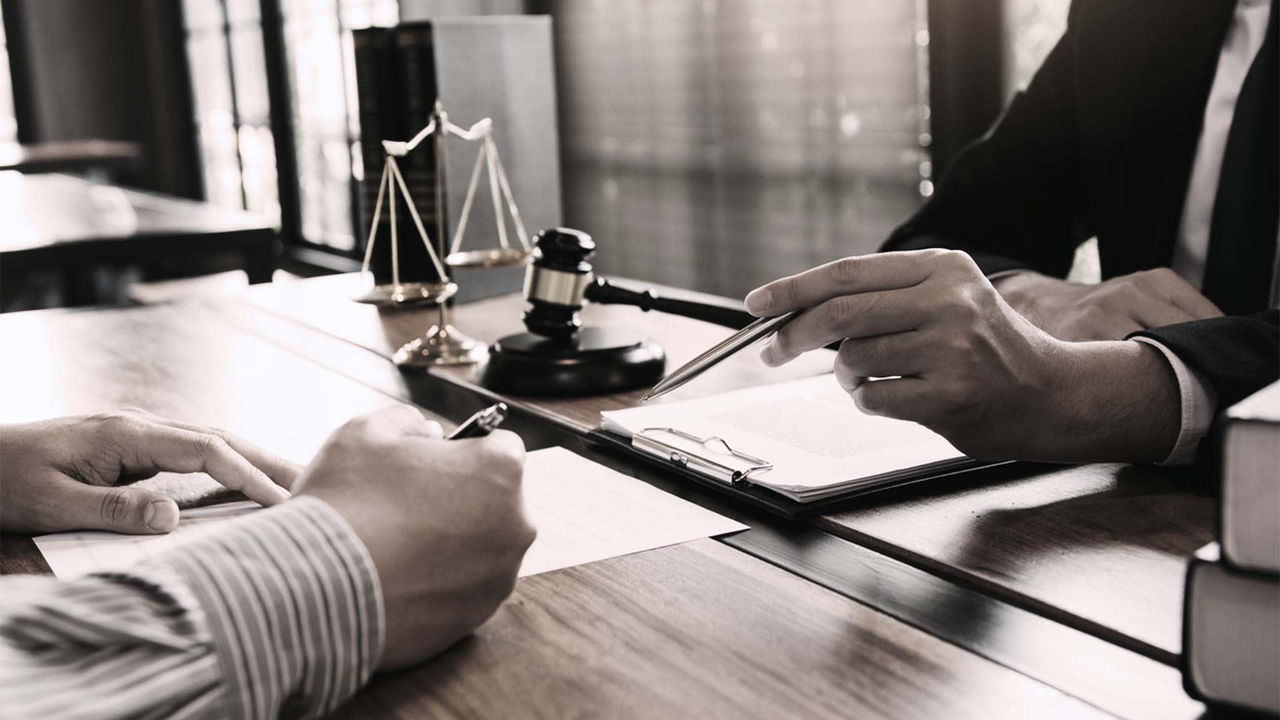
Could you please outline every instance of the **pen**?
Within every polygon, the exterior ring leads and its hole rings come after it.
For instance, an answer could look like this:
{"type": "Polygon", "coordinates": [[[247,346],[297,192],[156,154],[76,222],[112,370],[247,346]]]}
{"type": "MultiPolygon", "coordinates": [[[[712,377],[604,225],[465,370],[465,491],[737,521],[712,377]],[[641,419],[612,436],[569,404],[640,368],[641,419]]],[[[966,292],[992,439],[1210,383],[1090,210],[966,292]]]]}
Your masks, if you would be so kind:
{"type": "Polygon", "coordinates": [[[773,334],[800,314],[804,310],[797,310],[772,318],[762,318],[753,322],[669,374],[660,381],[641,399],[641,403],[665,394],[680,387],[739,351],[760,339],[773,334]]]}
{"type": "Polygon", "coordinates": [[[461,424],[446,439],[453,440],[475,438],[487,436],[505,420],[508,408],[505,403],[500,402],[481,410],[471,416],[461,424]]]}

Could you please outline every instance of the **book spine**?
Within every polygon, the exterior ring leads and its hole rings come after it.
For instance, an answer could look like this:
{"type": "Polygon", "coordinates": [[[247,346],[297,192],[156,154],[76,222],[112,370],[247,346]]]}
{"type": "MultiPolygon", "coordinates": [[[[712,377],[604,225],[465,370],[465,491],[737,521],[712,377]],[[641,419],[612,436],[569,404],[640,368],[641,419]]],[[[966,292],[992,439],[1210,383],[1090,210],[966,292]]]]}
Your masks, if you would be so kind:
{"type": "MultiPolygon", "coordinates": [[[[431,37],[429,25],[420,23],[396,28],[371,28],[356,30],[353,34],[359,113],[361,156],[364,172],[360,193],[360,210],[363,241],[367,239],[379,191],[385,159],[382,140],[408,140],[428,123],[435,100],[434,66],[431,62],[431,37]],[[426,90],[430,97],[408,91],[422,86],[424,74],[430,81],[426,90]]],[[[421,240],[398,187],[393,183],[385,192],[370,265],[376,283],[382,285],[392,283],[390,203],[397,202],[396,227],[400,282],[435,282],[440,279],[421,240]]],[[[396,159],[415,206],[433,243],[439,247],[435,223],[433,142],[429,139],[409,154],[396,159]]]]}
{"type": "MultiPolygon", "coordinates": [[[[397,67],[397,85],[394,91],[399,99],[400,122],[405,129],[401,139],[408,139],[430,123],[438,95],[431,26],[428,22],[399,25],[392,33],[397,67]]],[[[436,139],[428,138],[407,156],[397,160],[412,200],[430,240],[442,260],[448,239],[440,237],[447,228],[440,220],[443,216],[437,206],[437,181],[443,182],[443,178],[437,178],[435,157],[436,139]]],[[[436,282],[440,279],[414,225],[408,217],[398,230],[400,236],[400,275],[417,281],[436,282]]]]}
{"type": "MultiPolygon", "coordinates": [[[[1198,569],[1209,562],[1198,554],[1189,561],[1185,580],[1182,613],[1182,645],[1179,660],[1183,687],[1189,696],[1202,702],[1206,701],[1204,694],[1196,683],[1191,670],[1191,660],[1193,649],[1193,639],[1191,629],[1191,606],[1194,586],[1198,569]]],[[[1201,552],[1209,549],[1205,548],[1201,552]]]]}

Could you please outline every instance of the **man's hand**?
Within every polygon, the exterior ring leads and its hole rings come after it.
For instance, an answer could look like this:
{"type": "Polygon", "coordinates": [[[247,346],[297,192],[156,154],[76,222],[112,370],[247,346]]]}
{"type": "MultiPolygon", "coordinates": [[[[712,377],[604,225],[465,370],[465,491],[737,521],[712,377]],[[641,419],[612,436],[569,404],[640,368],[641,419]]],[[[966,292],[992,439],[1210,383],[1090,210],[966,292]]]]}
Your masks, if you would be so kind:
{"type": "Polygon", "coordinates": [[[368,549],[379,575],[387,617],[386,644],[381,669],[407,666],[442,651],[489,618],[512,590],[523,555],[536,536],[524,513],[521,488],[525,447],[516,435],[502,430],[478,439],[444,441],[440,427],[409,406],[399,406],[355,419],[334,432],[295,485],[295,496],[310,495],[324,500],[344,516],[368,549]]]}
{"type": "Polygon", "coordinates": [[[288,489],[300,470],[297,466],[222,431],[157,417],[139,409],[101,415],[65,418],[27,424],[0,426],[0,529],[31,533],[86,529],[97,529],[139,534],[168,532],[178,524],[178,507],[172,499],[147,489],[119,485],[163,472],[205,472],[226,487],[238,490],[266,506],[288,499],[288,489]]]}
{"type": "Polygon", "coordinates": [[[1222,312],[1196,289],[1167,267],[1117,277],[1095,285],[1071,283],[1030,271],[1012,273],[993,280],[996,288],[1012,307],[1039,327],[1057,338],[1070,341],[1119,340],[1138,330],[1221,316],[1222,312]]]}
{"type": "Polygon", "coordinates": [[[976,458],[1060,461],[1161,461],[1173,446],[1179,427],[1179,400],[1175,376],[1156,350],[1132,341],[1081,343],[1062,342],[1037,328],[1010,307],[964,252],[924,250],[846,258],[763,286],[746,297],[747,310],[758,316],[776,316],[792,310],[810,308],[774,336],[761,352],[766,363],[775,366],[836,341],[842,341],[835,365],[837,379],[864,412],[919,422],[944,436],[963,452],[976,458]]]}

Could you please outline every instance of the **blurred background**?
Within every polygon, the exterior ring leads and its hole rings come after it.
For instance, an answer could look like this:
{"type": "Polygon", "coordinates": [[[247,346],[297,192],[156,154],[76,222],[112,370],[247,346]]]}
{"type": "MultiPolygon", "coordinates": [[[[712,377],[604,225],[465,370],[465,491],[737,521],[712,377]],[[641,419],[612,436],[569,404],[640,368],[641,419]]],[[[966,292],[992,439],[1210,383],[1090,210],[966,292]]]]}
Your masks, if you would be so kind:
{"type": "MultiPolygon", "coordinates": [[[[11,236],[54,237],[72,220],[50,198],[63,191],[72,206],[131,204],[143,223],[169,212],[168,199],[185,199],[232,213],[219,221],[252,217],[272,234],[270,267],[303,276],[359,269],[368,219],[360,216],[358,185],[363,177],[352,30],[463,15],[545,14],[552,17],[564,224],[591,232],[601,247],[596,267],[611,274],[736,297],[764,281],[848,254],[870,252],[923,201],[958,150],[988,128],[1012,93],[1025,84],[1065,27],[1068,0],[305,0],[3,0],[3,45],[0,58],[0,204],[11,236]],[[83,191],[31,179],[49,171],[87,179],[95,186],[83,191]],[[110,199],[99,191],[115,186],[147,192],[110,199]]],[[[2,294],[6,310],[101,301],[120,277],[33,269],[8,274],[2,294]]],[[[140,259],[124,280],[133,284],[232,271],[254,275],[231,261],[193,257],[140,259]]]]}

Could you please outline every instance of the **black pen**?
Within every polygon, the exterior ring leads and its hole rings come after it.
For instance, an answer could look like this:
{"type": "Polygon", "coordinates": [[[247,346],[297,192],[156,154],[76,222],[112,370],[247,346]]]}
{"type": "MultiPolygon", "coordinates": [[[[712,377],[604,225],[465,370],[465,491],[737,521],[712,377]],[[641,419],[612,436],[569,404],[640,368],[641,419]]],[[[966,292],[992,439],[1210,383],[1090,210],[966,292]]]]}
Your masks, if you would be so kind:
{"type": "Polygon", "coordinates": [[[483,409],[474,414],[461,424],[446,439],[453,440],[475,438],[487,436],[503,422],[507,416],[508,408],[505,403],[500,402],[483,409]]]}

